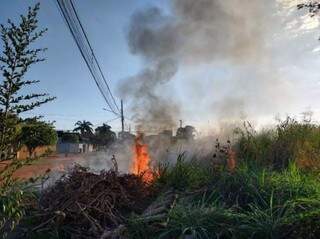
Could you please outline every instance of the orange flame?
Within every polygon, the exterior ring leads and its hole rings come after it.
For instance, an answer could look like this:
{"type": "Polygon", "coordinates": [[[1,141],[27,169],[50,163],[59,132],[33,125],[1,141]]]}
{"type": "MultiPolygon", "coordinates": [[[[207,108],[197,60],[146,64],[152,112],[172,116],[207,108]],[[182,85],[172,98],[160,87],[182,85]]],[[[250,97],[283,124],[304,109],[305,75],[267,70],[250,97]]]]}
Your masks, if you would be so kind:
{"type": "Polygon", "coordinates": [[[150,161],[150,157],[148,151],[148,145],[143,143],[143,134],[139,133],[135,140],[134,149],[134,155],[131,168],[131,172],[134,174],[138,175],[142,175],[143,179],[148,182],[153,180],[151,179],[153,179],[152,171],[149,166],[150,161]]]}

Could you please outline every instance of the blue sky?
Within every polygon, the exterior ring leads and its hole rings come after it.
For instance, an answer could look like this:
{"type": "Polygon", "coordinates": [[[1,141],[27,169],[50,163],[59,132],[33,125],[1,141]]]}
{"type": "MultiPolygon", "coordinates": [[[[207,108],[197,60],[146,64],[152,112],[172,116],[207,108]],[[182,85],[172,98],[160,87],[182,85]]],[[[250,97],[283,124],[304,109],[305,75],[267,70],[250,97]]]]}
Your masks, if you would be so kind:
{"type": "MultiPolygon", "coordinates": [[[[181,65],[178,73],[173,80],[163,87],[163,93],[174,94],[182,109],[182,118],[184,122],[198,126],[208,125],[223,116],[234,118],[235,115],[224,112],[224,106],[232,104],[237,113],[242,113],[242,107],[251,120],[261,118],[264,122],[272,120],[276,115],[297,115],[308,108],[315,112],[316,119],[320,118],[320,103],[318,99],[320,94],[320,75],[318,68],[320,61],[319,52],[313,50],[320,45],[316,38],[320,35],[318,29],[307,29],[303,26],[308,18],[300,18],[296,16],[286,19],[288,14],[296,11],[284,9],[283,22],[274,22],[268,45],[270,52],[268,67],[276,70],[280,80],[275,80],[273,85],[262,81],[257,83],[254,78],[264,77],[269,74],[254,64],[250,65],[238,65],[225,59],[219,61],[196,65],[188,64],[181,65]],[[253,86],[248,85],[249,81],[253,86]]],[[[41,80],[40,84],[34,88],[36,92],[43,91],[57,97],[55,101],[38,108],[27,115],[43,115],[46,120],[55,121],[57,129],[72,129],[74,124],[78,120],[89,120],[96,126],[116,117],[102,110],[106,106],[77,48],[65,23],[60,14],[55,0],[40,0],[41,6],[39,17],[40,26],[49,28],[46,35],[38,42],[39,46],[47,47],[46,57],[47,61],[34,66],[27,75],[28,79],[41,80]]],[[[117,87],[124,79],[137,73],[143,67],[143,62],[139,57],[131,55],[127,45],[126,34],[131,15],[137,10],[156,5],[166,10],[170,8],[169,0],[160,1],[151,0],[75,0],[78,12],[98,59],[114,93],[117,98],[117,87]]],[[[26,12],[28,6],[32,6],[39,1],[27,0],[1,0],[0,15],[0,23],[5,23],[8,17],[17,22],[19,15],[26,12]]],[[[109,122],[116,131],[121,130],[119,121],[109,122]]],[[[294,2],[289,0],[275,0],[279,2],[294,2]]],[[[289,7],[296,8],[294,3],[289,7]]],[[[126,111],[129,118],[131,113],[126,111]]]]}
{"type": "MultiPolygon", "coordinates": [[[[72,128],[75,121],[84,119],[92,121],[96,125],[114,118],[114,115],[102,110],[105,104],[72,38],[66,25],[59,12],[56,1],[42,1],[39,16],[39,23],[41,27],[47,27],[48,31],[38,45],[49,48],[46,54],[47,61],[33,66],[27,76],[28,78],[40,80],[42,82],[35,88],[49,93],[58,98],[53,102],[45,105],[33,111],[29,114],[39,114],[44,115],[46,120],[55,120],[57,129],[68,129],[72,128]]],[[[104,73],[107,77],[113,92],[116,92],[116,85],[124,78],[138,71],[140,64],[139,59],[130,55],[127,47],[125,35],[127,26],[133,11],[157,1],[144,0],[135,1],[127,0],[122,0],[120,5],[118,0],[97,0],[93,1],[81,0],[76,0],[76,6],[79,14],[104,73]]],[[[5,23],[7,19],[18,20],[19,15],[25,13],[28,7],[33,5],[39,1],[9,0],[2,0],[0,10],[0,22],[5,23]]],[[[116,122],[113,122],[114,128],[118,130],[120,125],[116,122]]]]}

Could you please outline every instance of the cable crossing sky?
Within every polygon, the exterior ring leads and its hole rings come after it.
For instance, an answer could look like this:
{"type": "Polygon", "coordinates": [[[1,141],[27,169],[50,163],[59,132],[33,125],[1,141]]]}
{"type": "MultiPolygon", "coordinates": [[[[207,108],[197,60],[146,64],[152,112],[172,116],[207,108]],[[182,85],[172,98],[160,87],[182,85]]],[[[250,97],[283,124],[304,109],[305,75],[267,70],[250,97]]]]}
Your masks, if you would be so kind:
{"type": "Polygon", "coordinates": [[[94,80],[102,96],[106,102],[109,111],[119,116],[121,112],[111,91],[107,81],[102,71],[99,63],[96,57],[87,35],[81,22],[79,16],[77,12],[74,4],[72,0],[57,0],[58,5],[60,12],[66,23],[70,31],[72,36],[78,47],[82,56],[85,61],[94,80]]]}

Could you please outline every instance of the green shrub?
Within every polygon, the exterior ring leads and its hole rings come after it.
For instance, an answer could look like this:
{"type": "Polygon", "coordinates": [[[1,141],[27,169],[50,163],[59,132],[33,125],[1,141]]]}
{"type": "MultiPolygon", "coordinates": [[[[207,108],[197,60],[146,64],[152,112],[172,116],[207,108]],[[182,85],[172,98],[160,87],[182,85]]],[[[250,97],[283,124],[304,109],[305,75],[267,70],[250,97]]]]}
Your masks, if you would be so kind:
{"type": "MultiPolygon", "coordinates": [[[[20,222],[25,214],[27,207],[27,202],[28,202],[34,199],[35,195],[34,189],[30,183],[30,181],[23,181],[13,178],[13,174],[19,169],[26,165],[32,163],[35,159],[30,158],[26,160],[15,160],[10,163],[4,168],[0,170],[0,238],[5,238],[9,232],[13,231],[20,222]]],[[[33,180],[38,180],[38,178],[33,180]]]]}
{"type": "Polygon", "coordinates": [[[29,192],[25,189],[27,183],[23,183],[16,180],[12,179],[11,174],[6,174],[4,173],[9,172],[10,168],[9,167],[4,171],[0,172],[0,180],[1,184],[0,191],[0,238],[5,238],[10,231],[14,230],[17,224],[18,224],[25,214],[25,210],[26,208],[24,204],[24,199],[26,199],[29,192]]]}
{"type": "Polygon", "coordinates": [[[22,199],[24,195],[24,192],[20,184],[12,182],[12,183],[6,185],[2,185],[4,186],[0,188],[0,234],[1,236],[1,233],[4,238],[8,235],[7,234],[8,231],[12,231],[22,218],[24,214],[24,209],[25,209],[22,204],[22,199]]]}

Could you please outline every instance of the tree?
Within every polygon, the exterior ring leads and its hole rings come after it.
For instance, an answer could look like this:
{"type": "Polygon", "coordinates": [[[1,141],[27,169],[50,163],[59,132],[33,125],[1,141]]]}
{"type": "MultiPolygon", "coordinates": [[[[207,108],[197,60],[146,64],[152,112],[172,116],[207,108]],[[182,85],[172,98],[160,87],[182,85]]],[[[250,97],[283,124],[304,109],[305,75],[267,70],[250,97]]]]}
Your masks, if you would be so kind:
{"type": "Polygon", "coordinates": [[[35,149],[40,146],[53,145],[57,142],[57,134],[52,124],[40,121],[33,119],[29,120],[27,120],[22,124],[20,138],[20,142],[28,148],[29,153],[30,157],[33,155],[35,149]]]}
{"type": "Polygon", "coordinates": [[[196,131],[194,127],[192,126],[184,126],[186,127],[182,127],[178,128],[176,135],[178,137],[176,138],[188,140],[189,142],[189,140],[193,140],[195,136],[194,134],[196,131]]]}
{"type": "Polygon", "coordinates": [[[96,128],[95,131],[95,136],[97,144],[107,146],[114,142],[116,139],[116,133],[112,131],[111,130],[111,126],[108,125],[104,123],[103,125],[96,128]]]}
{"type": "Polygon", "coordinates": [[[79,143],[80,139],[78,138],[80,138],[78,133],[64,132],[61,137],[62,142],[67,143],[79,143]]]}
{"type": "Polygon", "coordinates": [[[84,121],[79,121],[75,123],[75,126],[78,126],[72,131],[77,132],[81,132],[79,133],[83,136],[89,136],[93,135],[93,130],[92,126],[93,126],[91,122],[83,120],[84,121]]]}
{"type": "MultiPolygon", "coordinates": [[[[1,159],[14,159],[18,150],[21,128],[21,121],[19,114],[33,109],[54,99],[54,97],[49,97],[47,93],[37,94],[38,93],[25,94],[27,86],[34,85],[40,81],[34,80],[25,80],[25,76],[32,65],[45,60],[39,56],[47,49],[43,48],[35,48],[31,46],[46,32],[46,29],[38,30],[37,13],[39,9],[39,4],[36,4],[34,8],[29,8],[25,16],[21,15],[18,26],[8,19],[8,26],[0,25],[0,35],[2,43],[2,53],[0,53],[0,83],[0,153],[1,159]]],[[[0,235],[5,237],[8,231],[13,230],[25,213],[26,204],[22,201],[27,193],[26,183],[12,178],[13,173],[18,169],[31,162],[32,158],[23,161],[17,160],[12,160],[7,166],[0,170],[0,180],[1,184],[0,191],[0,235]]]]}
{"type": "Polygon", "coordinates": [[[10,159],[10,156],[15,156],[13,152],[17,152],[19,145],[18,139],[20,132],[20,125],[19,125],[21,120],[15,115],[11,114],[9,114],[5,117],[3,113],[0,112],[0,140],[2,140],[2,143],[0,143],[0,161],[8,159],[10,159]],[[5,132],[1,131],[5,129],[5,132]]]}
{"type": "Polygon", "coordinates": [[[37,63],[46,60],[39,55],[44,52],[47,48],[33,48],[32,46],[48,29],[38,30],[38,24],[37,15],[39,8],[39,4],[36,4],[34,8],[29,8],[26,16],[21,15],[18,26],[9,19],[8,26],[0,25],[0,33],[3,44],[3,51],[0,57],[0,69],[3,79],[0,85],[0,114],[1,118],[0,131],[0,155],[4,156],[7,158],[13,158],[16,154],[14,148],[15,132],[18,122],[13,119],[18,117],[20,113],[32,110],[32,109],[55,99],[55,97],[51,97],[46,93],[36,93],[24,94],[26,87],[38,83],[38,80],[28,80],[24,79],[31,66],[37,63]]]}

